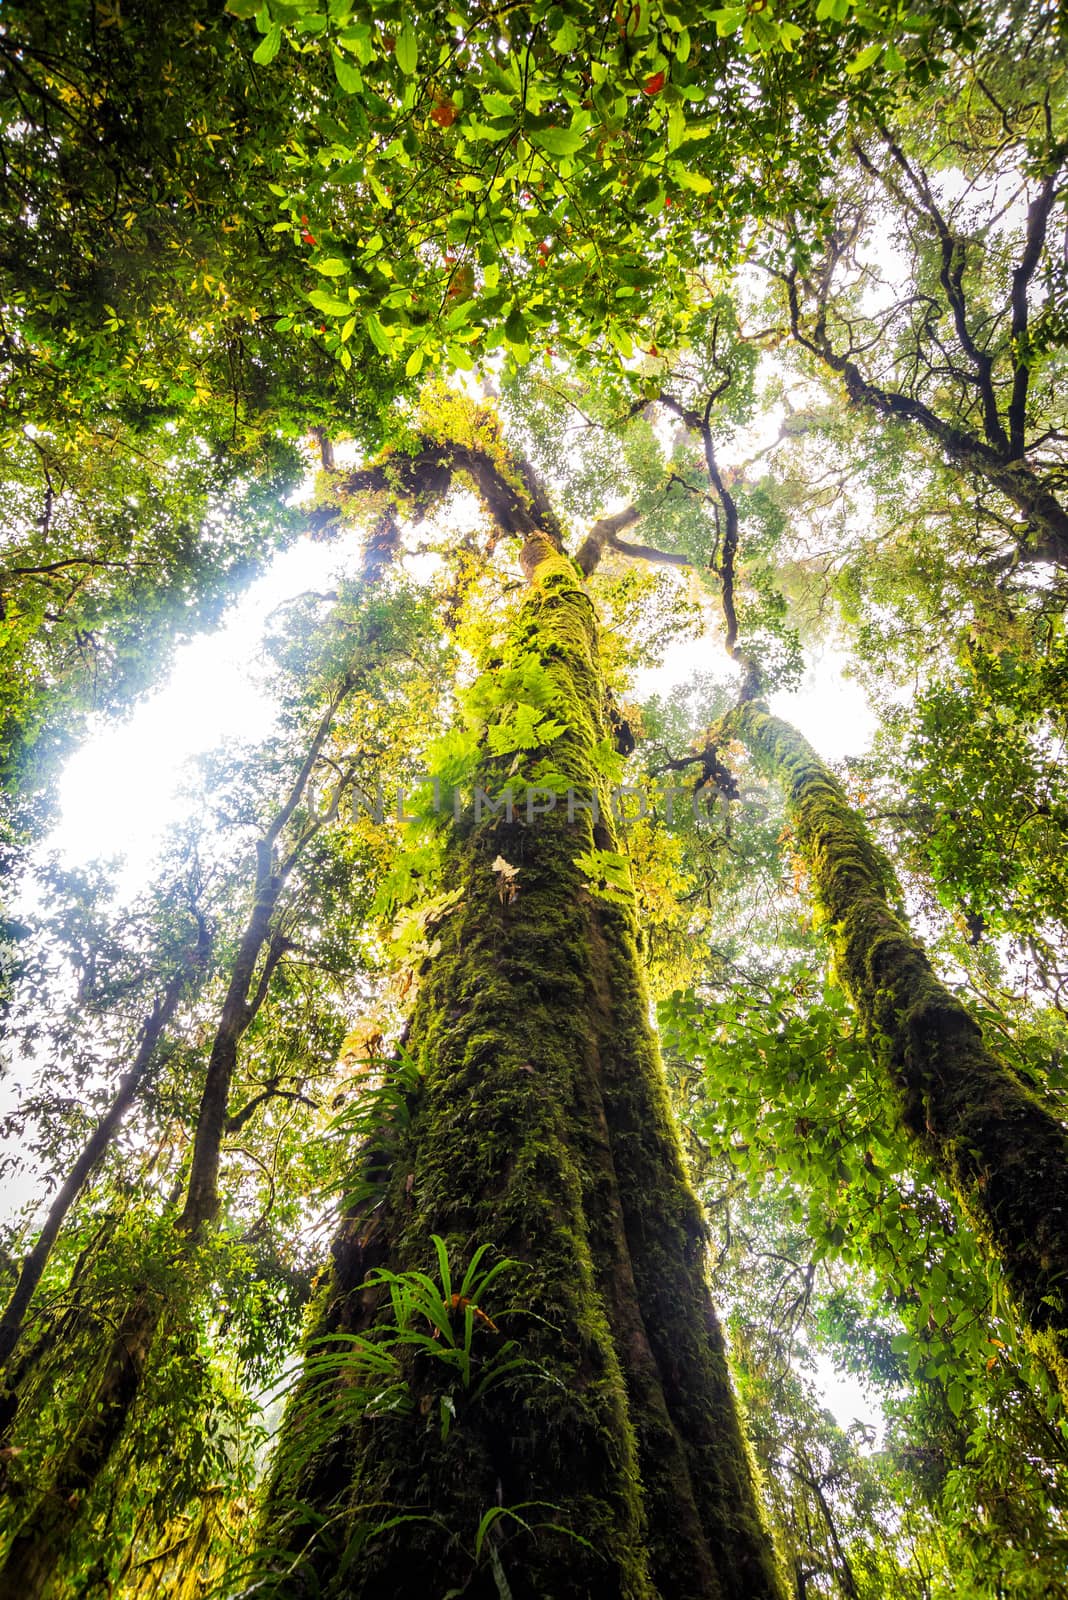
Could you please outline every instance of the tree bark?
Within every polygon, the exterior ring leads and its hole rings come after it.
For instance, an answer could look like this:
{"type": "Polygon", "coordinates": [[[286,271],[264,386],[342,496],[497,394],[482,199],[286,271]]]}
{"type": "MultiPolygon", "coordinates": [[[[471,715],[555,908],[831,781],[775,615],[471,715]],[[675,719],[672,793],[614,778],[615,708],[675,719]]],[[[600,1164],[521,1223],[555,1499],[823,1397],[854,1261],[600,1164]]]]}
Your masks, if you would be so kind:
{"type": "Polygon", "coordinates": [[[15,1534],[0,1572],[0,1600],[42,1600],[53,1591],[53,1580],[79,1522],[83,1505],[122,1435],[130,1411],[137,1397],[163,1308],[160,1298],[141,1288],[131,1301],[111,1342],[90,1401],[72,1435],[56,1477],[15,1534]]]}
{"type": "Polygon", "coordinates": [[[810,871],[817,907],[833,948],[838,975],[895,1084],[905,1128],[920,1142],[957,1197],[983,1245],[1002,1267],[1030,1346],[1048,1366],[1068,1404],[1068,1136],[1064,1127],[985,1044],[980,1027],[935,973],[921,945],[891,902],[898,896],[892,872],[831,773],[799,733],[758,703],[748,702],[731,714],[725,726],[743,740],[759,764],[782,784],[799,850],[810,871]]]}
{"type": "MultiPolygon", "coordinates": [[[[437,927],[439,944],[417,1001],[408,1045],[424,1075],[410,1123],[375,1152],[381,1192],[346,1220],[307,1344],[312,1363],[347,1333],[384,1332],[390,1305],[366,1278],[371,1269],[435,1271],[430,1234],[441,1235],[460,1271],[482,1243],[517,1264],[475,1325],[475,1355],[488,1365],[505,1337],[523,1364],[512,1381],[476,1397],[433,1352],[401,1353],[411,1410],[370,1416],[344,1404],[350,1377],[306,1374],[288,1410],[274,1464],[261,1559],[291,1597],[324,1593],[338,1600],[415,1593],[564,1600],[770,1600],[782,1591],[756,1502],[718,1325],[705,1280],[706,1239],[699,1209],[685,1178],[639,968],[632,893],[611,903],[591,892],[582,852],[616,850],[609,821],[580,805],[604,790],[594,750],[607,733],[596,616],[575,566],[541,534],[527,538],[522,561],[530,584],[501,667],[534,660],[552,683],[551,716],[565,729],[551,744],[551,764],[574,788],[575,807],[463,817],[449,843],[448,881],[462,888],[461,902],[437,927]],[[476,1557],[476,1531],[493,1508],[513,1508],[495,1521],[476,1557]],[[456,1419],[443,1439],[442,1400],[449,1399],[456,1419]]],[[[492,756],[485,746],[476,782],[496,798],[507,785],[512,754],[492,756]]]]}

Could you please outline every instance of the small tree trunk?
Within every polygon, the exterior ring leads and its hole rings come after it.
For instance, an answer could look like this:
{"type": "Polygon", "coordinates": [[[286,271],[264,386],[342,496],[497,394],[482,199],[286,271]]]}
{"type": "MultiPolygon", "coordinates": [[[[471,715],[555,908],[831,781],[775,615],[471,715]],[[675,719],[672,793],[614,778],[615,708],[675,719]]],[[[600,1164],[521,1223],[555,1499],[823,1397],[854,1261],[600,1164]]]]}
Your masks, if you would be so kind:
{"type": "MultiPolygon", "coordinates": [[[[313,835],[316,824],[300,835],[281,870],[275,869],[275,845],[301,800],[337,709],[353,681],[347,677],[330,701],[290,792],[256,849],[256,871],[252,908],[235,956],[213,1040],[198,1111],[192,1159],[183,1209],[177,1220],[180,1259],[186,1259],[212,1223],[218,1208],[218,1174],[231,1086],[241,1041],[264,1001],[284,946],[272,928],[287,871],[295,864],[302,842],[313,835]]],[[[137,1286],[106,1354],[84,1415],[63,1451],[51,1483],[17,1531],[0,1572],[0,1600],[42,1600],[67,1553],[85,1499],[111,1459],[138,1396],[159,1326],[167,1308],[166,1295],[137,1286]]]]}
{"type": "Polygon", "coordinates": [[[103,1157],[146,1078],[161,1039],[193,977],[207,956],[207,925],[201,921],[199,940],[190,962],[172,978],[143,1024],[139,1045],[133,1063],[121,1080],[111,1103],[84,1144],[53,1201],[35,1243],[25,1257],[12,1293],[0,1319],[0,1368],[6,1368],[20,1336],[31,1299],[43,1275],[64,1220],[103,1157]]]}
{"type": "MultiPolygon", "coordinates": [[[[313,1357],[332,1347],[329,1335],[382,1328],[382,1293],[362,1284],[370,1267],[434,1272],[431,1232],[443,1237],[460,1272],[481,1243],[520,1263],[475,1320],[475,1351],[488,1371],[504,1337],[522,1363],[511,1380],[477,1397],[430,1348],[404,1360],[411,1412],[366,1416],[345,1400],[350,1374],[320,1383],[309,1372],[288,1411],[273,1471],[264,1541],[287,1596],[440,1594],[581,1600],[758,1600],[780,1594],[727,1373],[723,1344],[705,1280],[705,1236],[699,1209],[684,1176],[636,953],[633,894],[622,889],[615,904],[591,893],[583,851],[615,851],[610,825],[579,806],[603,790],[595,749],[607,732],[595,615],[574,566],[536,535],[522,553],[531,586],[500,671],[535,662],[552,684],[551,717],[565,729],[551,744],[551,766],[569,781],[580,804],[544,812],[465,819],[454,834],[448,879],[463,895],[435,932],[440,945],[417,1002],[409,1043],[424,1072],[424,1087],[407,1129],[393,1129],[391,1152],[376,1151],[384,1192],[347,1221],[335,1248],[334,1271],[308,1339],[313,1357]],[[495,1517],[477,1556],[477,1532],[495,1517]]],[[[485,755],[476,781],[496,797],[505,787],[514,754],[485,755]]]]}
{"type": "Polygon", "coordinates": [[[800,852],[810,871],[816,901],[835,954],[838,976],[888,1068],[898,1092],[903,1120],[952,1188],[984,1245],[1003,1269],[1031,1347],[1047,1363],[1068,1403],[1068,1136],[1059,1122],[986,1045],[979,1027],[962,1004],[939,980],[920,944],[889,901],[897,893],[891,871],[831,773],[799,733],[757,703],[747,703],[727,719],[765,770],[782,784],[800,852]]]}
{"type": "Polygon", "coordinates": [[[80,1518],[82,1506],[122,1435],[130,1409],[136,1398],[163,1308],[160,1299],[142,1290],[128,1307],[109,1347],[94,1394],[73,1434],[54,1482],[14,1537],[0,1573],[0,1600],[35,1600],[50,1593],[54,1576],[80,1518]]]}

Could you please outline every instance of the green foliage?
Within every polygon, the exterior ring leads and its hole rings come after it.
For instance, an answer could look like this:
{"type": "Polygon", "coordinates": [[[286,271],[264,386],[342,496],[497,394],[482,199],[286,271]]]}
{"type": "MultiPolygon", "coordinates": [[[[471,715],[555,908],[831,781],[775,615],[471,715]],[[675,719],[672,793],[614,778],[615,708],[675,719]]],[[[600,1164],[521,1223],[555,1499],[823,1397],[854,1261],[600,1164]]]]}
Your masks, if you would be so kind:
{"type": "MultiPolygon", "coordinates": [[[[426,1414],[425,1390],[432,1380],[437,1396],[435,1421],[444,1444],[454,1426],[463,1428],[484,1397],[501,1384],[518,1393],[532,1382],[549,1381],[549,1374],[524,1355],[515,1339],[502,1339],[497,1321],[509,1316],[510,1308],[496,1306],[488,1291],[502,1278],[517,1273],[522,1263],[506,1257],[487,1265],[492,1246],[483,1242],[470,1253],[461,1277],[442,1238],[431,1236],[438,1276],[420,1271],[395,1272],[380,1268],[369,1274],[359,1291],[385,1291],[383,1309],[367,1335],[312,1331],[299,1372],[282,1390],[300,1418],[288,1441],[284,1469],[298,1478],[339,1432],[368,1419],[384,1422],[426,1414]]],[[[372,1520],[362,1518],[347,1529],[342,1544],[326,1521],[315,1536],[335,1547],[342,1572],[361,1554],[368,1541],[405,1522],[442,1520],[430,1513],[372,1520]]],[[[306,1552],[269,1547],[240,1568],[240,1578],[256,1592],[276,1592],[278,1564],[303,1569],[306,1552]]],[[[494,1517],[509,1508],[488,1509],[475,1531],[473,1559],[477,1566],[494,1517]]]]}
{"type": "Polygon", "coordinates": [[[1022,656],[976,643],[964,649],[955,678],[931,685],[915,704],[905,750],[907,803],[924,808],[923,846],[944,903],[991,933],[1008,933],[1035,952],[1055,994],[1061,991],[1056,959],[1068,936],[1068,881],[1065,876],[1068,793],[1065,788],[1061,750],[1066,731],[1063,708],[1068,702],[1068,649],[1059,628],[1044,651],[1022,656]]]}
{"type": "Polygon", "coordinates": [[[215,624],[236,590],[250,579],[267,555],[293,534],[296,520],[277,503],[292,488],[299,461],[294,449],[278,444],[252,454],[211,455],[197,434],[183,427],[149,440],[115,426],[81,429],[72,437],[38,427],[6,451],[3,475],[4,556],[0,570],[3,689],[0,699],[0,776],[9,828],[39,830],[59,761],[83,734],[92,715],[119,715],[154,680],[179,643],[215,624]]]}
{"type": "MultiPolygon", "coordinates": [[[[805,869],[781,845],[813,845],[722,732],[735,686],[713,679],[635,710],[633,678],[724,611],[732,660],[770,691],[799,683],[803,646],[843,631],[891,730],[864,769],[906,884],[973,1014],[1003,1042],[1004,1081],[1064,1120],[1063,593],[1027,482],[1063,491],[1064,330],[1059,197],[1026,272],[1021,241],[1063,161],[1064,67],[1049,8],[1013,4],[1003,18],[944,3],[642,4],[607,12],[570,0],[499,10],[286,0],[12,4],[0,15],[0,295],[5,504],[0,745],[7,849],[42,830],[57,762],[97,715],[118,716],[302,522],[282,505],[306,466],[302,436],[322,461],[313,526],[356,518],[403,565],[432,513],[439,575],[416,586],[392,574],[291,603],[272,620],[263,681],[280,714],[270,739],[205,761],[195,807],[152,891],[125,907],[102,871],[52,872],[8,955],[12,1068],[28,1081],[3,1122],[50,1186],[63,1182],[198,930],[212,933],[124,1125],[78,1194],[42,1277],[8,1386],[7,1530],[56,1516],[75,1528],[58,1588],[193,1597],[253,1538],[244,1511],[308,1296],[315,1304],[277,1463],[278,1544],[243,1566],[247,1592],[353,1592],[383,1569],[488,1593],[614,1580],[626,1594],[774,1591],[713,1313],[700,1285],[705,1235],[677,1157],[637,955],[661,1006],[732,1321],[732,1347],[776,1530],[799,1590],[863,1600],[1058,1594],[1068,1505],[1064,1418],[998,1275],[932,1156],[930,1084],[955,1063],[948,1046],[903,1110],[889,1033],[923,1006],[861,989],[887,948],[877,918],[859,919],[822,882],[818,898],[869,1031],[819,979],[805,869]],[[276,878],[268,945],[245,982],[222,1126],[218,1222],[192,1245],[175,1222],[212,1044],[255,906],[276,878]],[[111,1336],[133,1307],[148,1346],[118,1442],[75,1496],[58,1492],[65,1443],[85,1430],[111,1336]],[[807,1380],[821,1350],[879,1386],[888,1433],[878,1450],[822,1412],[807,1380]],[[928,407],[943,460],[916,433],[859,419],[872,395],[816,392],[829,338],[895,391],[897,421],[928,407]],[[551,537],[523,596],[494,490],[551,537]],[[567,552],[611,506],[624,511],[587,586],[567,552]],[[276,833],[269,832],[333,695],[339,713],[276,833]],[[331,459],[351,439],[378,453],[362,498],[331,459]],[[793,367],[779,350],[788,290],[811,357],[793,367]],[[603,810],[567,820],[533,804],[572,787],[603,810]],[[512,817],[454,812],[476,785],[513,800],[512,817]],[[649,814],[614,819],[603,802],[623,778],[649,814]],[[878,284],[874,246],[891,239],[902,282],[878,284]],[[713,1576],[678,1571],[678,1547],[712,1550],[713,1576]],[[1027,1006],[1020,955],[1053,1005],[1027,1006]],[[414,989],[413,1045],[394,1043],[414,989]],[[456,531],[464,485],[484,500],[456,531]],[[506,1274],[520,1304],[494,1305],[506,1274]]],[[[894,876],[862,829],[833,815],[845,868],[882,893],[894,876]]],[[[38,1225],[30,1208],[4,1231],[7,1280],[38,1225]]],[[[930,972],[922,994],[968,1020],[930,972]]],[[[975,1140],[989,1109],[960,1095],[975,1140]]],[[[1034,1177],[1027,1140],[1007,1166],[1034,1177]]]]}
{"type": "MultiPolygon", "coordinates": [[[[888,1454],[912,1486],[890,1492],[918,1496],[937,1514],[978,1595],[994,1594],[999,1582],[1038,1596],[1057,1562],[1068,1486],[1063,1415],[1048,1375],[1023,1346],[1003,1288],[934,1172],[921,1164],[898,1118],[887,1086],[839,991],[800,973],[756,996],[737,991],[715,1000],[679,993],[659,1008],[668,1043],[697,1071],[678,1068],[685,1120],[699,1144],[710,1190],[727,1189],[734,1220],[725,1237],[766,1236],[770,1221],[779,1238],[750,1248],[772,1252],[771,1303],[763,1328],[749,1303],[746,1267],[732,1266],[741,1315],[763,1342],[777,1325],[789,1346],[814,1305],[819,1306],[823,1337],[809,1324],[808,1351],[826,1340],[839,1358],[877,1384],[892,1423],[888,1454]],[[975,1506],[1010,1501],[1012,1518],[976,1515],[975,1506]]],[[[794,1396],[785,1415],[796,1420],[800,1398],[794,1396]]]]}

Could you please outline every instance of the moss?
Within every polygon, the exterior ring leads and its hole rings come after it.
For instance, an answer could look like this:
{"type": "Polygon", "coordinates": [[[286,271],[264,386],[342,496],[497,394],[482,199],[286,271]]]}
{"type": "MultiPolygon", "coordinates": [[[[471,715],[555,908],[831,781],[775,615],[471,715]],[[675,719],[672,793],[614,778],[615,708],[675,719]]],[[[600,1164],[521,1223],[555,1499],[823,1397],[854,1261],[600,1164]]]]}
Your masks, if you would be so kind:
{"type": "Polygon", "coordinates": [[[980,1239],[1001,1264],[1031,1346],[1052,1370],[1064,1399],[1068,1400],[1068,1141],[1062,1126],[985,1043],[982,1032],[963,1004],[942,984],[897,907],[898,895],[892,872],[834,778],[798,732],[757,704],[748,704],[733,715],[733,726],[765,769],[783,785],[799,849],[808,866],[819,913],[831,943],[839,977],[894,1081],[905,1126],[923,1145],[955,1193],[980,1239]]]}
{"type": "MultiPolygon", "coordinates": [[[[483,1241],[523,1265],[489,1310],[501,1331],[475,1335],[487,1359],[500,1337],[513,1338],[524,1363],[515,1380],[475,1401],[452,1387],[457,1420],[443,1441],[438,1402],[448,1380],[444,1364],[417,1352],[406,1364],[413,1414],[370,1418],[321,1442],[301,1468],[299,1402],[288,1417],[273,1506],[300,1499],[334,1522],[315,1542],[310,1563],[325,1592],[338,1597],[405,1593],[495,1595],[499,1588],[486,1560],[476,1565],[473,1546],[480,1518],[495,1505],[514,1506],[527,1524],[499,1519],[494,1550],[515,1599],[701,1600],[778,1594],[704,1276],[704,1240],[698,1209],[684,1180],[637,961],[632,912],[591,897],[576,857],[612,842],[606,825],[562,807],[534,821],[469,818],[451,842],[450,883],[463,887],[462,901],[439,926],[440,947],[419,995],[408,1042],[425,1074],[419,1107],[389,1153],[391,1173],[383,1202],[350,1218],[339,1240],[318,1330],[367,1327],[379,1311],[375,1293],[357,1288],[370,1265],[434,1271],[430,1234],[446,1238],[453,1261],[465,1261],[483,1241]],[[340,1576],[338,1557],[359,1527],[394,1516],[416,1517],[378,1533],[340,1576]],[[515,898],[498,891],[497,855],[519,869],[515,898]]],[[[594,749],[607,736],[596,618],[575,567],[545,540],[531,540],[523,554],[531,586],[502,665],[536,654],[556,690],[553,763],[581,791],[600,787],[594,749]]],[[[503,787],[511,758],[486,756],[476,780],[489,791],[503,787]]]]}

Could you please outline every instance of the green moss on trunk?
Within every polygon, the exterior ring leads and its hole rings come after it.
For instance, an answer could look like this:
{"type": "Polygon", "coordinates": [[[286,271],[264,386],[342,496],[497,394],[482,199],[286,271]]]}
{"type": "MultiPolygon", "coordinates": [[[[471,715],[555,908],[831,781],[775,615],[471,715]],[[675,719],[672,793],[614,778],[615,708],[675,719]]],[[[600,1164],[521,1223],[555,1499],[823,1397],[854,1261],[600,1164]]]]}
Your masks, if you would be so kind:
{"type": "Polygon", "coordinates": [[[132,1298],[108,1348],[98,1380],[58,1466],[55,1478],[14,1534],[0,1571],[0,1600],[36,1600],[52,1592],[56,1574],[66,1556],[84,1504],[111,1457],[137,1395],[162,1313],[162,1300],[145,1290],[132,1298]]]}
{"type": "MultiPolygon", "coordinates": [[[[387,1191],[346,1223],[313,1336],[372,1326],[380,1301],[360,1284],[369,1266],[434,1271],[430,1234],[440,1234],[459,1263],[485,1242],[522,1264],[501,1294],[513,1309],[475,1333],[485,1355],[507,1335],[526,1364],[516,1382],[471,1401],[456,1393],[457,1419],[443,1440],[438,1402],[446,1376],[442,1364],[420,1352],[406,1360],[412,1413],[364,1418],[308,1448],[308,1388],[287,1414],[270,1501],[271,1537],[307,1557],[288,1569],[282,1592],[352,1597],[400,1593],[499,1595],[505,1582],[515,1599],[714,1600],[779,1594],[704,1276],[704,1237],[697,1205],[685,1182],[636,955],[632,905],[610,906],[589,892],[577,856],[614,846],[607,824],[562,805],[532,821],[470,818],[454,831],[449,881],[463,896],[438,929],[440,945],[417,1002],[410,1039],[425,1079],[409,1128],[395,1133],[387,1191]],[[476,1562],[474,1537],[486,1511],[513,1506],[528,1526],[500,1517],[476,1562]],[[364,1531],[393,1517],[411,1518],[374,1534],[346,1569],[342,1560],[364,1531]],[[498,855],[519,871],[513,898],[492,867],[498,855]]],[[[552,745],[552,763],[583,796],[602,787],[594,752],[606,731],[595,612],[573,565],[538,537],[523,552],[531,589],[516,622],[506,663],[537,658],[555,691],[552,717],[565,728],[552,745]]],[[[510,758],[486,756],[476,780],[491,792],[502,789],[510,758]]]]}
{"type": "Polygon", "coordinates": [[[734,712],[731,723],[761,765],[783,785],[799,851],[808,866],[819,911],[833,948],[839,977],[896,1084],[905,1126],[919,1139],[955,1192],[982,1241],[1002,1266],[1032,1347],[1053,1371],[1063,1397],[1068,1401],[1068,1139],[1061,1124],[986,1045],[979,1027],[963,1005],[939,980],[922,948],[890,901],[897,896],[892,872],[834,778],[799,733],[755,702],[734,712]]]}

